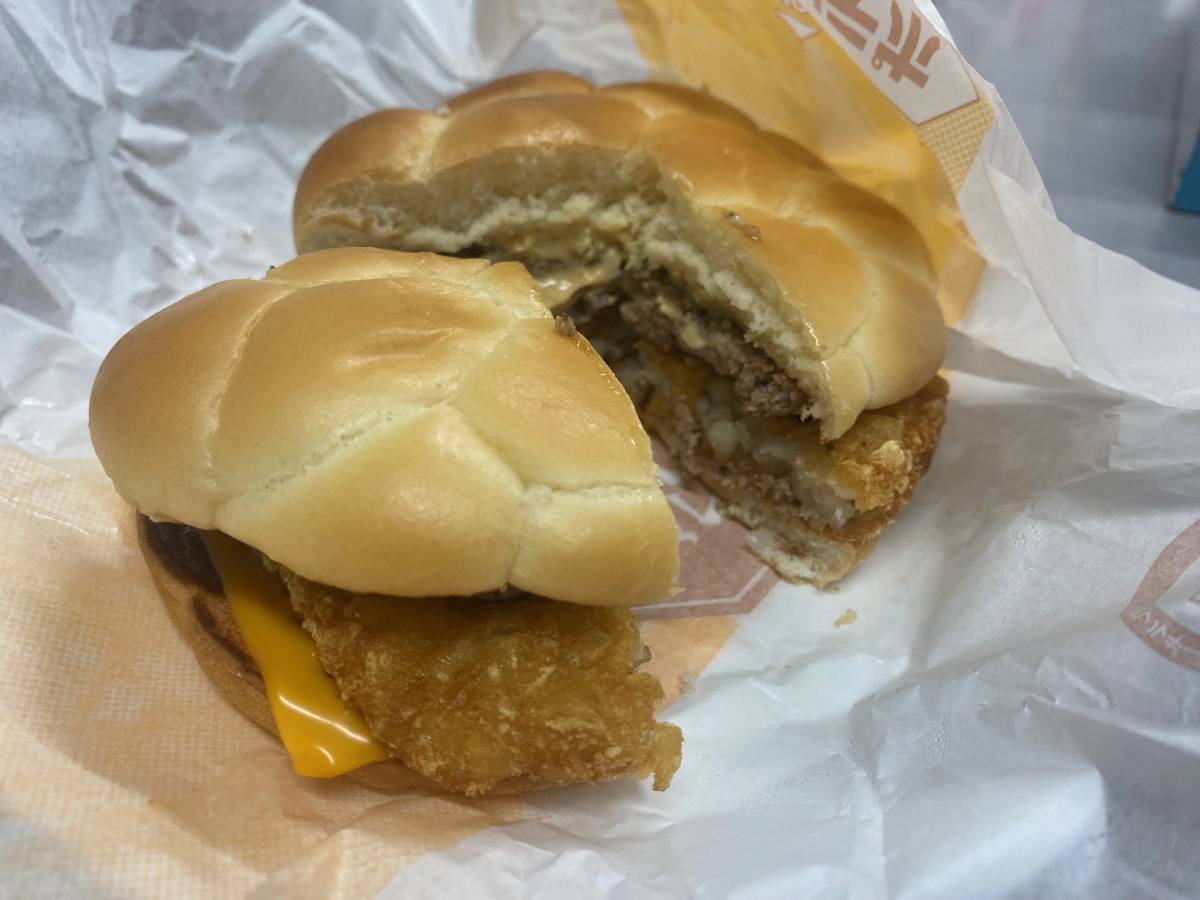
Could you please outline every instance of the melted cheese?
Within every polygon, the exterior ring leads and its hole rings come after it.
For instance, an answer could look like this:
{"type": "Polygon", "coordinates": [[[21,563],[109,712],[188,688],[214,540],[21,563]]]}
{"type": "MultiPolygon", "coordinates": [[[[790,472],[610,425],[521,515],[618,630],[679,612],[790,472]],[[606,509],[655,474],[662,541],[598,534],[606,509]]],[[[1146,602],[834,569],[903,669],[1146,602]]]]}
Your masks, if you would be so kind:
{"type": "Polygon", "coordinates": [[[554,310],[569,302],[577,291],[585,287],[614,280],[620,273],[620,257],[614,253],[609,253],[603,260],[589,264],[580,264],[560,267],[535,276],[542,301],[548,308],[554,310]]]}
{"type": "Polygon", "coordinates": [[[276,728],[298,774],[313,777],[331,777],[388,757],[386,750],[375,741],[360,713],[350,707],[320,663],[314,642],[295,619],[291,603],[281,582],[267,573],[255,551],[218,532],[205,533],[205,543],[220,577],[234,617],[249,652],[262,673],[276,728]]]}

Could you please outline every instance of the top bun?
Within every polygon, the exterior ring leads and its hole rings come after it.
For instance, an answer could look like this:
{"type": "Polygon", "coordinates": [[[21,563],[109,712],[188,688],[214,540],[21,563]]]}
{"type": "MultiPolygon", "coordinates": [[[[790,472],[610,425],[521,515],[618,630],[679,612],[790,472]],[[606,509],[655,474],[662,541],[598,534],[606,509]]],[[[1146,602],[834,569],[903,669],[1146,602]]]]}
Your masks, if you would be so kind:
{"type": "Polygon", "coordinates": [[[558,600],[597,605],[634,605],[664,598],[678,573],[674,520],[657,481],[648,439],[621,385],[584,339],[560,333],[521,265],[356,248],[309,254],[270,271],[264,279],[221,282],[160,311],[125,335],[103,361],[91,395],[90,428],[96,452],[119,492],[147,516],[229,533],[310,580],[353,591],[405,596],[467,595],[512,586],[558,600]]]}
{"type": "Polygon", "coordinates": [[[294,236],[300,251],[350,244],[456,253],[469,247],[493,258],[517,258],[539,271],[570,271],[600,281],[623,266],[661,267],[688,285],[693,297],[728,313],[806,391],[826,439],[843,435],[863,410],[886,406],[913,394],[934,377],[944,352],[945,330],[926,248],[911,223],[895,208],[843,179],[794,142],[762,130],[742,113],[698,91],[660,84],[624,84],[601,88],[562,72],[537,72],[501,80],[462,95],[437,112],[391,109],[352,122],[327,140],[306,166],[294,200],[294,236]]]}

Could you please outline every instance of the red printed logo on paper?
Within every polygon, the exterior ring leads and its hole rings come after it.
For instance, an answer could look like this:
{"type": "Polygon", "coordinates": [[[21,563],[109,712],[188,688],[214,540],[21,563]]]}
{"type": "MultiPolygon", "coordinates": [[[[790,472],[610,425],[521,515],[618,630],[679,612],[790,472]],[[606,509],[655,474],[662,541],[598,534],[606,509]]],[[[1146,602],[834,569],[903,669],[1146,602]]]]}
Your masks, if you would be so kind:
{"type": "Polygon", "coordinates": [[[1200,520],[1176,538],[1156,559],[1139,586],[1131,602],[1121,615],[1122,620],[1144,643],[1161,656],[1184,667],[1200,671],[1200,520]]]}

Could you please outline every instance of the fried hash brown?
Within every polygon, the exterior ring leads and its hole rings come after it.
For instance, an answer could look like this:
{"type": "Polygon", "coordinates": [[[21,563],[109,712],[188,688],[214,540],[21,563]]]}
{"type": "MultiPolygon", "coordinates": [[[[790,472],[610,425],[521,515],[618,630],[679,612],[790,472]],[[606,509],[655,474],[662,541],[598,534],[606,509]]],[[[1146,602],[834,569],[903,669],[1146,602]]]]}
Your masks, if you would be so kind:
{"type": "Polygon", "coordinates": [[[377,739],[409,767],[451,791],[474,796],[492,791],[515,777],[549,785],[613,780],[626,774],[654,775],[654,789],[665,790],[680,763],[682,735],[677,726],[654,722],[654,706],[664,695],[655,678],[637,671],[645,652],[629,609],[592,607],[556,602],[521,593],[490,597],[407,599],[350,593],[314,583],[281,569],[294,606],[315,641],[321,661],[347,699],[361,710],[377,739]]]}

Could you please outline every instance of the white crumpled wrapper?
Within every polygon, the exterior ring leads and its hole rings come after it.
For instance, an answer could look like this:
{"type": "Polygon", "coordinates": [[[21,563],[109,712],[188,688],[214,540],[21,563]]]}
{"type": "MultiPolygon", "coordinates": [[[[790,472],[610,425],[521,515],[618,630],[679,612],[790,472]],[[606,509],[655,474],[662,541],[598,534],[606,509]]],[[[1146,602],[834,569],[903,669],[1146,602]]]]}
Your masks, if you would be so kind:
{"type": "MultiPolygon", "coordinates": [[[[746,616],[705,671],[667,712],[686,732],[685,763],[665,795],[630,782],[528,795],[520,806],[439,800],[363,801],[331,789],[323,803],[271,805],[269,794],[290,777],[254,726],[230,717],[221,773],[242,772],[249,833],[279,835],[268,853],[238,855],[153,794],[114,784],[106,806],[107,773],[86,771],[86,753],[31,759],[20,742],[46,728],[36,709],[68,717],[73,703],[123,711],[122,695],[79,686],[106,637],[87,632],[43,648],[21,623],[60,614],[33,605],[46,568],[63,565],[85,535],[104,571],[140,572],[129,532],[104,524],[108,502],[94,463],[30,462],[0,464],[0,506],[7,529],[44,526],[36,545],[12,531],[1,536],[0,641],[10,662],[5,688],[11,751],[0,756],[0,892],[18,895],[338,894],[380,890],[382,896],[845,897],[1192,896],[1200,877],[1200,562],[1200,296],[1072,234],[1056,221],[1036,170],[999,99],[985,86],[999,115],[958,198],[988,265],[971,311],[953,330],[946,363],[952,388],[946,431],[933,466],[908,509],[861,570],[830,593],[780,584],[746,616]],[[402,849],[390,842],[397,825],[453,814],[470,826],[402,849]],[[19,677],[52,650],[63,660],[60,684],[19,677]],[[57,490],[91,498],[78,512],[47,514],[57,490]],[[77,803],[54,786],[68,772],[92,786],[77,803]],[[343,850],[355,836],[371,840],[371,871],[343,850]]],[[[272,0],[238,4],[7,0],[0,20],[0,437],[39,457],[90,457],[85,408],[95,368],[114,339],[153,310],[217,279],[254,276],[292,254],[289,214],[295,179],[307,156],[334,127],[384,105],[430,106],[479,81],[536,67],[565,67],[603,82],[644,77],[646,66],[612,2],[420,1],[376,5],[272,0]]],[[[188,711],[216,703],[198,675],[175,663],[146,675],[166,692],[185,682],[188,711]]],[[[187,655],[162,616],[143,627],[180,660],[187,655]]],[[[204,779],[191,787],[188,811],[204,805],[204,779]]],[[[136,589],[115,575],[106,595],[136,589]]]]}

